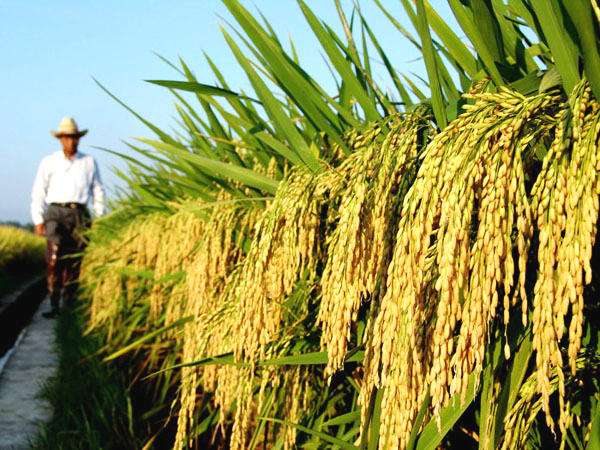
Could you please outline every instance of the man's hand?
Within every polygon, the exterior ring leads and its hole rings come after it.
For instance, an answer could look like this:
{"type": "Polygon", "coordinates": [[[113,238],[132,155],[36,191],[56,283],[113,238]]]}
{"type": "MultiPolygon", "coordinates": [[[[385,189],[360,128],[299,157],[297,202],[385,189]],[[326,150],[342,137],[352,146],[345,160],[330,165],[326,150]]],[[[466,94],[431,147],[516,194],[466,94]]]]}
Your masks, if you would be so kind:
{"type": "Polygon", "coordinates": [[[42,223],[40,224],[35,225],[35,234],[39,236],[44,236],[45,234],[45,225],[42,223]]]}

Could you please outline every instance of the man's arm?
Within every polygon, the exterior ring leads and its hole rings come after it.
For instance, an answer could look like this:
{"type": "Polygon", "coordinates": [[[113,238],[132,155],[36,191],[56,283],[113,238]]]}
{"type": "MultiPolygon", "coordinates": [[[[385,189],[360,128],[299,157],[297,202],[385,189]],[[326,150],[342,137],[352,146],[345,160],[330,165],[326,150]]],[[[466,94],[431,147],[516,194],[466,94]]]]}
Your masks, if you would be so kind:
{"type": "Polygon", "coordinates": [[[96,161],[94,159],[94,170],[92,180],[92,187],[91,185],[93,200],[93,209],[95,217],[101,217],[105,212],[105,192],[101,180],[98,166],[96,161]]]}
{"type": "Polygon", "coordinates": [[[44,235],[45,231],[44,226],[44,220],[43,216],[45,209],[45,202],[48,185],[47,162],[45,159],[40,162],[35,179],[33,184],[31,198],[31,214],[32,220],[35,226],[35,232],[39,235],[44,235]]]}

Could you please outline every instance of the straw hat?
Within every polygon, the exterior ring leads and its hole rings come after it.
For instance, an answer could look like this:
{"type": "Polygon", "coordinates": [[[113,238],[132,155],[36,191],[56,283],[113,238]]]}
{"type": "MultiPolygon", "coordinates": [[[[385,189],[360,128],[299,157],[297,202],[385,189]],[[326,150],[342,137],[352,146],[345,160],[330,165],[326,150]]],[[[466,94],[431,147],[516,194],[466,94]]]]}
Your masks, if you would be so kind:
{"type": "Polygon", "coordinates": [[[52,135],[57,138],[68,135],[81,137],[85,135],[88,131],[87,129],[79,130],[77,124],[73,118],[69,117],[64,117],[61,121],[56,131],[51,131],[52,135]]]}

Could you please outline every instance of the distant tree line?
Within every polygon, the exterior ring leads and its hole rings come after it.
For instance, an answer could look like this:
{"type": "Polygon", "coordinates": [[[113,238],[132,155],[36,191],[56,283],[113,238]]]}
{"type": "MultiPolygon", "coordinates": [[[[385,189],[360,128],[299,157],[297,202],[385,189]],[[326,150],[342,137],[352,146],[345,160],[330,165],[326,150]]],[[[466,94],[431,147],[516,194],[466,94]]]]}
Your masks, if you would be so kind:
{"type": "Polygon", "coordinates": [[[9,221],[0,221],[0,225],[9,226],[26,230],[33,232],[34,228],[33,224],[31,223],[26,223],[24,224],[17,221],[7,220],[9,221]]]}

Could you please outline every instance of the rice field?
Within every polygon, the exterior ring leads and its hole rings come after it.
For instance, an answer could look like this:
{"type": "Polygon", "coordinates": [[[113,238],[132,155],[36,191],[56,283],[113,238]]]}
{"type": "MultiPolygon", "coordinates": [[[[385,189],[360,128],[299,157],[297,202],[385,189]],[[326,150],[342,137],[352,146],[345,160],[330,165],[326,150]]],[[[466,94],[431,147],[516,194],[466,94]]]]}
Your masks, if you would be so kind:
{"type": "Polygon", "coordinates": [[[525,448],[592,448],[600,444],[598,302],[600,250],[596,241],[600,198],[600,41],[600,10],[595,0],[541,2],[536,0],[448,2],[461,29],[452,30],[426,0],[400,2],[415,31],[405,30],[381,1],[372,2],[422,53],[427,76],[425,92],[395,67],[357,3],[350,12],[334,1],[343,34],[321,21],[302,0],[297,3],[338,80],[338,92],[327,93],[263,19],[235,0],[223,0],[236,23],[222,31],[240,68],[245,72],[254,92],[238,92],[226,83],[227,76],[207,57],[217,85],[198,80],[184,61],[172,65],[182,79],[150,81],[170,89],[176,99],[180,129],[172,135],[141,117],[154,135],[129,145],[152,163],[148,164],[129,158],[128,188],[111,215],[95,222],[84,258],[82,280],[88,306],[87,330],[103,337],[106,362],[119,360],[152,387],[154,405],[171,410],[174,448],[340,448],[344,449],[525,448]],[[384,64],[390,87],[375,84],[369,52],[384,64]]]}
{"type": "Polygon", "coordinates": [[[28,267],[32,263],[40,266],[43,262],[45,250],[45,240],[28,231],[18,228],[10,226],[0,225],[0,272],[14,271],[23,267],[28,267]]]}

